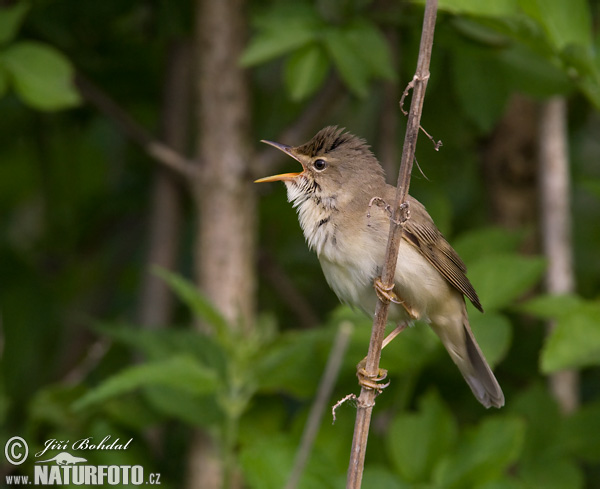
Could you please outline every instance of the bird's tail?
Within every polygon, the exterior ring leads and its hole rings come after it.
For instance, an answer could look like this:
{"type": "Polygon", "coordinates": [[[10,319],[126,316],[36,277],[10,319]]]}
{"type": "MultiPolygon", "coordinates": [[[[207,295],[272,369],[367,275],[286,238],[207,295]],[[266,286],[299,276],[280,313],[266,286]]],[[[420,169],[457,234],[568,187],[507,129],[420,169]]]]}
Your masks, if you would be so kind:
{"type": "Polygon", "coordinates": [[[465,310],[462,323],[452,327],[453,331],[449,331],[447,326],[443,327],[432,324],[433,329],[442,341],[454,363],[455,363],[477,399],[485,408],[494,407],[499,408],[503,406],[505,401],[502,390],[473,335],[465,310]]]}

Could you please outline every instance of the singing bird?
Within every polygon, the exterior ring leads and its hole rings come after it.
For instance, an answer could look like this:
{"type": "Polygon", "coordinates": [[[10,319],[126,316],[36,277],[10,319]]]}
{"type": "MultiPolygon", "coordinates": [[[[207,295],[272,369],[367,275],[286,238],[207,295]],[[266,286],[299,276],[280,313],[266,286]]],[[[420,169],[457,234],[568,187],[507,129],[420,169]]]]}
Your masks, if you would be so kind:
{"type": "MultiPolygon", "coordinates": [[[[396,188],[386,183],[383,169],[365,141],[335,126],[327,126],[306,143],[295,147],[270,141],[263,141],[292,157],[302,165],[302,172],[281,174],[260,179],[255,182],[283,181],[286,186],[288,199],[297,210],[299,222],[309,247],[316,252],[327,282],[341,301],[359,307],[369,315],[374,313],[378,294],[384,294],[379,279],[384,259],[390,224],[389,204],[394,203],[396,188]]],[[[504,406],[504,395],[476,341],[469,323],[464,295],[483,313],[478,296],[466,275],[466,266],[438,229],[423,205],[413,197],[408,196],[410,216],[405,225],[395,272],[393,289],[386,294],[390,301],[390,319],[402,325],[419,319],[428,323],[440,339],[477,399],[486,408],[504,406]]]]}

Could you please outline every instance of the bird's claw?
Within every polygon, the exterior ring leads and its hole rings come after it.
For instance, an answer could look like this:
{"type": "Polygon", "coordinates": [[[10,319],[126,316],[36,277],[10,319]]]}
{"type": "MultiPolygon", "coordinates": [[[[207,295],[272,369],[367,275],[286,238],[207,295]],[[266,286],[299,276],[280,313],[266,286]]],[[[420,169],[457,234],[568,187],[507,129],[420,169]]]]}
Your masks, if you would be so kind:
{"type": "Polygon", "coordinates": [[[402,306],[406,311],[410,318],[410,319],[415,320],[419,319],[419,313],[411,307],[394,292],[394,285],[385,286],[382,281],[379,277],[374,280],[374,287],[376,294],[381,301],[387,303],[393,303],[402,306]]]}
{"type": "Polygon", "coordinates": [[[378,368],[377,374],[370,374],[366,371],[365,367],[366,363],[366,357],[357,366],[357,371],[358,383],[363,387],[377,391],[377,393],[381,393],[383,389],[390,385],[389,381],[385,383],[379,383],[387,378],[387,369],[378,368]]]}

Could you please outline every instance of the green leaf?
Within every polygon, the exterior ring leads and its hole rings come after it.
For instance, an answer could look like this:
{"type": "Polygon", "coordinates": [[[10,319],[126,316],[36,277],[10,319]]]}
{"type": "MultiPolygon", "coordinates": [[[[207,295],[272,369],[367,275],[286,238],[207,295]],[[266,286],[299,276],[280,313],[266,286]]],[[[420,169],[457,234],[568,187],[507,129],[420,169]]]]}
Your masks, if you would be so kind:
{"type": "Polygon", "coordinates": [[[522,231],[509,230],[498,227],[488,227],[486,228],[478,228],[463,234],[453,242],[453,246],[466,263],[469,263],[490,254],[499,254],[516,252],[525,238],[526,233],[522,231]]]}
{"type": "Polygon", "coordinates": [[[280,434],[281,435],[255,440],[250,446],[243,446],[240,455],[240,463],[244,476],[244,480],[250,489],[280,489],[284,487],[292,467],[294,455],[296,450],[295,444],[291,439],[280,434]]]}
{"type": "Polygon", "coordinates": [[[22,0],[16,2],[13,6],[8,6],[0,7],[0,44],[6,43],[14,39],[30,7],[28,2],[22,0]]]}
{"type": "Polygon", "coordinates": [[[520,296],[539,282],[545,269],[545,260],[540,257],[533,257],[508,254],[497,254],[483,257],[470,265],[468,275],[478,293],[485,311],[489,312],[512,305],[520,296]]]}
{"type": "Polygon", "coordinates": [[[583,307],[585,303],[579,296],[566,294],[564,295],[544,295],[538,296],[530,300],[519,306],[519,310],[544,319],[557,319],[561,317],[567,317],[583,307]]]}
{"type": "Polygon", "coordinates": [[[440,487],[454,488],[477,487],[488,481],[496,479],[512,463],[517,459],[523,445],[525,430],[525,425],[521,419],[508,416],[487,417],[476,429],[472,430],[464,441],[458,445],[457,449],[443,458],[434,473],[434,480],[440,487]]]}
{"type": "Polygon", "coordinates": [[[37,42],[29,41],[15,43],[8,47],[1,55],[1,60],[9,74],[15,89],[25,102],[34,108],[47,111],[56,110],[72,107],[80,103],[80,97],[73,84],[73,69],[68,59],[62,54],[51,46],[37,42]]]}
{"type": "Polygon", "coordinates": [[[270,9],[264,14],[254,19],[254,23],[259,31],[251,40],[240,59],[242,66],[248,67],[261,64],[295,50],[315,40],[323,25],[315,10],[310,6],[298,3],[278,5],[270,9]]]}
{"type": "Polygon", "coordinates": [[[367,488],[403,489],[414,489],[414,486],[406,482],[399,480],[396,474],[395,474],[385,467],[374,467],[368,464],[365,468],[362,481],[362,487],[367,488]]]}
{"type": "Polygon", "coordinates": [[[396,74],[393,65],[391,52],[387,40],[373,22],[362,20],[356,20],[347,26],[346,30],[346,37],[365,64],[369,66],[371,73],[376,77],[392,80],[396,79],[396,74]]]}
{"type": "Polygon", "coordinates": [[[562,419],[555,400],[550,395],[547,388],[540,384],[535,384],[524,392],[518,394],[507,406],[510,411],[511,415],[517,415],[526,421],[527,429],[523,451],[521,457],[523,463],[537,459],[549,453],[564,455],[560,434],[562,419]],[[549,430],[550,425],[553,429],[549,430]]]}
{"type": "Polygon", "coordinates": [[[311,43],[292,54],[286,62],[284,74],[287,89],[292,100],[299,101],[308,97],[314,93],[322,83],[326,75],[330,65],[329,61],[322,48],[317,43],[311,43]]]}
{"type": "Polygon", "coordinates": [[[304,331],[291,331],[281,336],[275,343],[265,350],[256,361],[255,367],[256,371],[255,377],[260,381],[261,390],[269,392],[282,391],[297,397],[308,397],[313,394],[323,369],[323,362],[315,355],[321,345],[327,349],[332,339],[332,332],[328,329],[319,329],[304,331]]]}
{"type": "Polygon", "coordinates": [[[523,482],[526,488],[563,489],[582,489],[585,487],[584,482],[584,478],[580,467],[575,464],[575,462],[564,457],[546,455],[544,456],[539,456],[532,460],[522,464],[519,470],[519,475],[523,482]]]}
{"type": "Polygon", "coordinates": [[[169,329],[150,330],[137,328],[127,324],[119,324],[113,325],[101,324],[94,327],[94,330],[132,348],[136,351],[142,352],[148,360],[161,360],[170,358],[174,355],[185,353],[195,357],[203,364],[218,371],[224,371],[226,362],[226,355],[221,346],[213,336],[200,334],[195,330],[169,329]]]}
{"type": "Polygon", "coordinates": [[[459,42],[453,51],[454,59],[452,66],[453,83],[463,111],[478,127],[481,131],[487,133],[492,129],[504,112],[510,93],[510,89],[502,71],[499,67],[497,60],[490,56],[489,49],[470,45],[465,42],[459,42]],[[472,69],[476,65],[479,69],[472,69]]]}
{"type": "Polygon", "coordinates": [[[449,410],[443,403],[437,394],[430,392],[421,398],[418,413],[400,413],[393,421],[387,433],[386,440],[387,449],[394,466],[403,479],[410,482],[424,482],[428,481],[432,469],[439,459],[450,450],[457,436],[457,427],[456,422],[449,410]]]}
{"type": "Polygon", "coordinates": [[[600,303],[588,303],[575,310],[568,316],[559,317],[557,324],[544,345],[541,356],[541,369],[544,374],[570,368],[577,368],[595,365],[600,365],[600,303]]]}
{"type": "Polygon", "coordinates": [[[209,427],[217,425],[223,422],[223,413],[216,401],[216,397],[212,395],[195,395],[183,390],[173,388],[166,386],[158,385],[156,386],[147,386],[143,391],[144,400],[149,403],[154,410],[164,416],[178,419],[193,426],[200,426],[209,427]]]}
{"type": "Polygon", "coordinates": [[[558,94],[564,95],[573,91],[575,87],[565,70],[561,70],[555,63],[554,59],[549,59],[540,55],[521,43],[513,43],[509,48],[501,50],[496,58],[502,67],[503,74],[512,91],[519,90],[536,97],[547,97],[558,94]]]}
{"type": "Polygon", "coordinates": [[[547,339],[542,351],[541,360],[541,368],[544,373],[548,373],[568,368],[576,368],[600,364],[600,301],[586,301],[574,295],[546,295],[530,300],[518,309],[544,319],[551,319],[556,321],[555,327],[547,339]]]}
{"type": "Polygon", "coordinates": [[[81,409],[101,402],[112,397],[128,393],[141,387],[152,386],[165,386],[194,395],[204,395],[214,392],[218,384],[218,377],[214,371],[203,366],[194,359],[188,356],[177,356],[163,361],[149,362],[127,368],[109,378],[80,398],[74,405],[75,409],[81,409]]]}
{"type": "Polygon", "coordinates": [[[592,23],[588,0],[570,0],[566,2],[562,0],[519,0],[520,6],[525,13],[537,21],[543,28],[549,40],[561,51],[567,44],[578,44],[591,47],[592,39],[591,29],[592,23]]]}
{"type": "Polygon", "coordinates": [[[563,440],[562,445],[567,452],[573,454],[577,457],[592,463],[596,463],[600,462],[600,443],[598,443],[598,433],[600,433],[600,402],[586,403],[564,421],[563,440]]]}
{"type": "Polygon", "coordinates": [[[439,0],[438,9],[457,14],[467,14],[481,16],[498,17],[514,15],[518,13],[518,0],[496,0],[492,1],[466,0],[439,0]]]}
{"type": "Polygon", "coordinates": [[[361,97],[365,97],[368,92],[368,81],[370,74],[371,68],[355,50],[354,42],[349,39],[346,31],[339,28],[332,28],[325,33],[324,38],[326,47],[341,77],[344,82],[352,92],[361,97]]]}
{"type": "Polygon", "coordinates": [[[190,309],[194,313],[196,317],[205,321],[212,326],[221,334],[225,334],[232,328],[227,321],[217,309],[197,288],[194,284],[177,274],[161,268],[155,267],[154,271],[159,276],[164,279],[174,292],[190,309]]]}
{"type": "Polygon", "coordinates": [[[488,362],[492,367],[498,363],[504,358],[510,347],[512,340],[512,328],[511,323],[505,316],[494,313],[481,314],[472,307],[469,316],[471,326],[475,336],[488,362]]]}

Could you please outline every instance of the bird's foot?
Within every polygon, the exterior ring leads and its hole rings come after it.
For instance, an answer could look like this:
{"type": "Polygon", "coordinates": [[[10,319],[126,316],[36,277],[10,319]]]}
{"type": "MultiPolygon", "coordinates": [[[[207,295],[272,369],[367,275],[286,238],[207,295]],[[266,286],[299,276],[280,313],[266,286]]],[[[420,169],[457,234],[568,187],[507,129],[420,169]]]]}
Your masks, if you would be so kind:
{"type": "Polygon", "coordinates": [[[417,311],[410,306],[403,300],[394,292],[394,285],[389,286],[385,286],[379,277],[374,280],[374,288],[377,295],[379,299],[383,302],[392,303],[400,305],[405,309],[409,316],[411,320],[416,320],[420,317],[417,311]]]}
{"type": "Polygon", "coordinates": [[[387,370],[379,368],[376,374],[370,374],[365,370],[366,362],[366,356],[362,361],[357,364],[357,375],[359,384],[363,387],[371,389],[381,393],[383,389],[389,386],[390,382],[379,383],[387,378],[387,370]]]}

